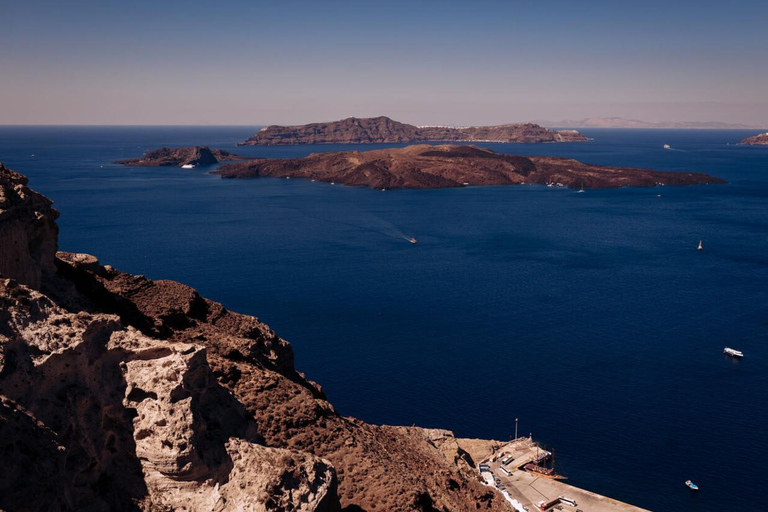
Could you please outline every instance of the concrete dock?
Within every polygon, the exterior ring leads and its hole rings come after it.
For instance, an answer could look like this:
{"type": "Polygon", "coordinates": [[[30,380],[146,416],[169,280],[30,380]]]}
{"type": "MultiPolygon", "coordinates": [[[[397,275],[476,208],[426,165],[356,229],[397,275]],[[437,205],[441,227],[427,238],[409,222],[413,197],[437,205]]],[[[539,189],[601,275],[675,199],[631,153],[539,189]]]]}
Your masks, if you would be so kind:
{"type": "Polygon", "coordinates": [[[561,480],[556,480],[521,469],[524,465],[549,453],[539,448],[530,437],[523,437],[503,445],[490,457],[482,461],[478,466],[486,468],[480,474],[488,484],[497,487],[508,499],[511,504],[515,502],[520,506],[516,510],[540,511],[539,503],[554,500],[559,497],[567,498],[545,509],[555,511],[568,510],[586,512],[651,512],[595,493],[571,486],[561,480]]]}

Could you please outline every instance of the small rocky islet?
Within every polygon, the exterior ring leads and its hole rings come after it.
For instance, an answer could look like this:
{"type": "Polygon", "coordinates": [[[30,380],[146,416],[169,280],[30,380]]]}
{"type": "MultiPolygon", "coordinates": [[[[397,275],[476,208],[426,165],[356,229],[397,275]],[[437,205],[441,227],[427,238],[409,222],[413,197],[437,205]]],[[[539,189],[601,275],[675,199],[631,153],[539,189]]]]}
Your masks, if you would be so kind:
{"type": "Polygon", "coordinates": [[[119,160],[114,163],[126,166],[137,167],[192,167],[212,165],[223,162],[244,159],[242,157],[221,149],[212,149],[206,146],[193,146],[189,147],[170,148],[166,147],[148,151],[141,157],[129,159],[119,160]]]}
{"type": "Polygon", "coordinates": [[[757,145],[768,146],[768,132],[762,133],[757,135],[748,137],[742,140],[739,144],[744,145],[757,145]]]}

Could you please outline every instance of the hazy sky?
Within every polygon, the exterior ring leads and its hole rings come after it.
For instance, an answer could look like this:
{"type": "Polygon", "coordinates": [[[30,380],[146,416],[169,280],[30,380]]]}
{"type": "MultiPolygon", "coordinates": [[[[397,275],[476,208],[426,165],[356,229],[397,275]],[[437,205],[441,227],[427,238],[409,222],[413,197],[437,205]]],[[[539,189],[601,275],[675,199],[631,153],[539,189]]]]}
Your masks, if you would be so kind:
{"type": "Polygon", "coordinates": [[[0,0],[0,124],[285,124],[384,115],[415,124],[488,124],[537,119],[575,119],[592,116],[619,116],[649,120],[709,120],[768,125],[768,1],[715,2],[705,1],[659,2],[545,1],[381,2],[316,0],[310,1],[78,1],[0,0]]]}

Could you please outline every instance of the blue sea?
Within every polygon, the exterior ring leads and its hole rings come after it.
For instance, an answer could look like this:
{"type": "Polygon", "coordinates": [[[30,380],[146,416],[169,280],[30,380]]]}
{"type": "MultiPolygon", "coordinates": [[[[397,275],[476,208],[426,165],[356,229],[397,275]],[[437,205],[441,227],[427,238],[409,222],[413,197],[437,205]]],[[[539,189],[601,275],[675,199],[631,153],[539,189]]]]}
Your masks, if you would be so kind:
{"type": "Polygon", "coordinates": [[[382,191],[284,179],[222,180],[205,169],[125,168],[110,163],[162,146],[208,145],[251,156],[286,157],[333,150],[366,149],[360,146],[232,147],[259,127],[0,127],[0,162],[29,176],[31,186],[54,200],[60,212],[61,250],[90,253],[123,271],[184,282],[235,311],[256,315],[294,345],[297,367],[322,386],[340,413],[375,423],[447,428],[464,437],[510,439],[518,417],[520,432],[556,450],[558,467],[573,484],[656,511],[751,511],[768,502],[768,321],[768,148],[734,145],[754,131],[582,130],[593,142],[550,145],[481,144],[502,153],[569,156],[593,164],[704,172],[729,180],[730,185],[577,191],[539,186],[471,187],[458,189],[382,191]],[[741,362],[723,355],[725,345],[743,350],[741,362]],[[689,478],[702,488],[696,495],[683,485],[689,478]]]}

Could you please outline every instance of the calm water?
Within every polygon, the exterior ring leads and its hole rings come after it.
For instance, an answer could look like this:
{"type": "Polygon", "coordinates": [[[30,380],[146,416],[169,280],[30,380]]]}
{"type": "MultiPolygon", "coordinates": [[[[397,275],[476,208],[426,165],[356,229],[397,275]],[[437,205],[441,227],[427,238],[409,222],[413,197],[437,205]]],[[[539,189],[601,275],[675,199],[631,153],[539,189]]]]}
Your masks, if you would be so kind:
{"type": "MultiPolygon", "coordinates": [[[[574,484],[658,511],[735,511],[768,501],[768,398],[768,148],[729,146],[752,132],[582,130],[595,140],[587,144],[485,146],[504,152],[571,156],[591,163],[702,171],[730,180],[731,185],[577,192],[536,186],[385,192],[292,180],[223,180],[196,170],[122,168],[109,163],[160,146],[205,144],[225,148],[255,132],[255,128],[126,128],[0,127],[0,161],[30,177],[31,186],[53,199],[61,213],[61,249],[91,253],[125,271],[185,282],[232,309],[259,316],[295,346],[297,367],[322,384],[333,404],[343,413],[372,422],[450,428],[461,436],[506,439],[514,430],[514,418],[520,417],[520,431],[556,449],[560,466],[574,484]],[[721,353],[726,344],[745,351],[744,361],[729,360],[721,353]],[[702,490],[695,496],[682,483],[690,477],[702,490]],[[400,235],[418,237],[419,245],[408,244],[400,235]],[[701,238],[705,251],[695,251],[701,238]]],[[[344,146],[237,149],[240,154],[281,157],[348,148],[344,146]]]]}

